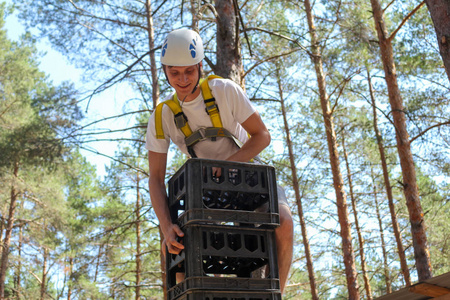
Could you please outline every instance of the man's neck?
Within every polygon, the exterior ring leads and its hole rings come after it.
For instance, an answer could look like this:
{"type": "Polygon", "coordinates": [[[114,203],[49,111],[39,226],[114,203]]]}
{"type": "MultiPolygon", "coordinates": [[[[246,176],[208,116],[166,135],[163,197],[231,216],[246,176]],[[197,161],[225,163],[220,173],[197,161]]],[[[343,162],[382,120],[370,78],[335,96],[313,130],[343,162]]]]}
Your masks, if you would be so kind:
{"type": "Polygon", "coordinates": [[[195,93],[183,94],[178,94],[177,92],[177,96],[180,102],[189,102],[197,98],[199,95],[201,91],[199,87],[199,85],[194,92],[195,93]]]}

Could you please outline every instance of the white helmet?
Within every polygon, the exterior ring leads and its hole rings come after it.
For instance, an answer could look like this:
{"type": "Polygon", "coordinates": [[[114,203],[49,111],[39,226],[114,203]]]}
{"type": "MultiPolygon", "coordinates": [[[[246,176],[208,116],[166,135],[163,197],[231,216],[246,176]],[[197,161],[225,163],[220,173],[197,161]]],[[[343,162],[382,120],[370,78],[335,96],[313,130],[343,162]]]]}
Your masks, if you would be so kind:
{"type": "Polygon", "coordinates": [[[177,29],[168,34],[163,44],[160,61],[163,65],[172,66],[188,66],[195,65],[202,61],[204,57],[203,43],[198,33],[188,29],[177,29]]]}

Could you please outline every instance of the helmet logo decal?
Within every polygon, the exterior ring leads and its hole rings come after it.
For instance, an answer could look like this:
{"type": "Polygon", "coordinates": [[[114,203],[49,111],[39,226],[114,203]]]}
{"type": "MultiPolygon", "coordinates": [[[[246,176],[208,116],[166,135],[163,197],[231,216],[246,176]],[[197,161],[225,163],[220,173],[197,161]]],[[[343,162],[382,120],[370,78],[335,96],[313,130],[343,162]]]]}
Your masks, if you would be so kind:
{"type": "Polygon", "coordinates": [[[162,57],[164,57],[168,46],[167,39],[166,39],[164,43],[164,45],[162,51],[162,57]]]}
{"type": "Polygon", "coordinates": [[[196,56],[196,41],[193,39],[191,44],[190,44],[189,48],[192,58],[195,58],[196,56]]]}

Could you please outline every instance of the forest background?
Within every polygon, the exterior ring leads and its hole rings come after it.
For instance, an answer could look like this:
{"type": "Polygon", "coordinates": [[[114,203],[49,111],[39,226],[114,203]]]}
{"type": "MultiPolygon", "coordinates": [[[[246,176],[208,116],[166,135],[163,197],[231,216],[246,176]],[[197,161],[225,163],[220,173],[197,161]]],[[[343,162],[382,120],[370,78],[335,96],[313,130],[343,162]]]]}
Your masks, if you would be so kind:
{"type": "MultiPolygon", "coordinates": [[[[206,46],[205,72],[230,78],[242,85],[261,113],[272,135],[273,143],[263,154],[264,161],[278,169],[278,179],[287,191],[296,226],[295,257],[284,299],[372,299],[424,279],[450,271],[449,136],[449,80],[442,57],[442,45],[448,44],[430,14],[440,1],[263,1],[171,1],[90,1],[24,0],[14,2],[15,12],[28,31],[17,41],[8,38],[4,26],[5,16],[13,12],[11,3],[0,5],[0,195],[1,231],[0,292],[2,297],[16,299],[163,299],[158,223],[148,195],[146,151],[144,145],[146,122],[156,103],[171,93],[161,72],[158,57],[163,38],[174,28],[188,27],[199,31],[206,46]],[[44,38],[53,49],[63,54],[82,74],[79,82],[54,82],[38,68],[42,55],[35,42],[44,38]],[[122,107],[110,115],[111,90],[120,91],[122,107]],[[98,172],[94,162],[101,157],[110,159],[103,171],[98,172]]],[[[167,179],[173,174],[186,158],[173,149],[167,179]]]]}

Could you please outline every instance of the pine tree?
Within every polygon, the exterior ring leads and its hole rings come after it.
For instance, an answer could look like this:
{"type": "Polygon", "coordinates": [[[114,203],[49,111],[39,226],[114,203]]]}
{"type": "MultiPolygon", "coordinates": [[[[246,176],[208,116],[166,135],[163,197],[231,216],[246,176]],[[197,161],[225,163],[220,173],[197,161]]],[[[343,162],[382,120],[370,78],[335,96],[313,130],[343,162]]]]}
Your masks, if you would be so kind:
{"type": "Polygon", "coordinates": [[[450,11],[450,4],[448,1],[440,0],[426,0],[425,3],[426,3],[435,27],[437,39],[440,51],[447,75],[450,82],[450,17],[448,12],[450,11]]]}
{"type": "MultiPolygon", "coordinates": [[[[73,96],[77,94],[71,86],[53,87],[46,79],[44,74],[38,70],[36,58],[36,49],[29,34],[23,37],[20,42],[11,42],[6,37],[6,33],[2,28],[4,16],[3,5],[0,9],[0,81],[2,88],[0,109],[2,116],[0,123],[0,151],[2,155],[0,161],[0,167],[6,172],[1,176],[8,182],[10,191],[7,207],[6,223],[0,269],[0,297],[4,297],[7,272],[10,266],[8,262],[11,254],[11,243],[14,236],[14,229],[17,219],[17,206],[20,201],[37,202],[38,205],[46,206],[48,213],[54,208],[52,200],[55,200],[56,196],[49,199],[41,198],[40,191],[31,189],[34,178],[40,179],[42,174],[48,175],[60,163],[67,148],[61,139],[63,134],[72,128],[77,120],[81,117],[73,96]]],[[[46,218],[41,214],[38,218],[46,218]]]]}
{"type": "Polygon", "coordinates": [[[346,273],[348,293],[349,299],[359,299],[359,294],[355,262],[352,243],[351,230],[348,218],[348,211],[342,177],[339,165],[339,156],[337,147],[336,136],[334,129],[333,117],[326,88],[325,76],[324,76],[322,56],[320,46],[315,28],[311,4],[308,0],[304,1],[311,38],[312,59],[314,63],[317,79],[323,118],[325,127],[329,153],[330,163],[333,175],[333,181],[335,190],[337,207],[340,226],[340,232],[342,240],[342,248],[346,273]]]}
{"type": "Polygon", "coordinates": [[[371,0],[375,25],[377,31],[380,48],[385,74],[385,78],[389,94],[389,99],[393,115],[397,144],[398,152],[402,169],[404,191],[409,213],[415,253],[416,265],[418,270],[419,280],[426,280],[432,276],[431,269],[431,265],[425,229],[425,221],[423,215],[423,210],[420,201],[415,169],[406,123],[406,118],[404,112],[403,100],[400,91],[397,79],[396,65],[394,60],[392,42],[396,32],[389,35],[384,22],[383,12],[379,0],[371,0]]]}

